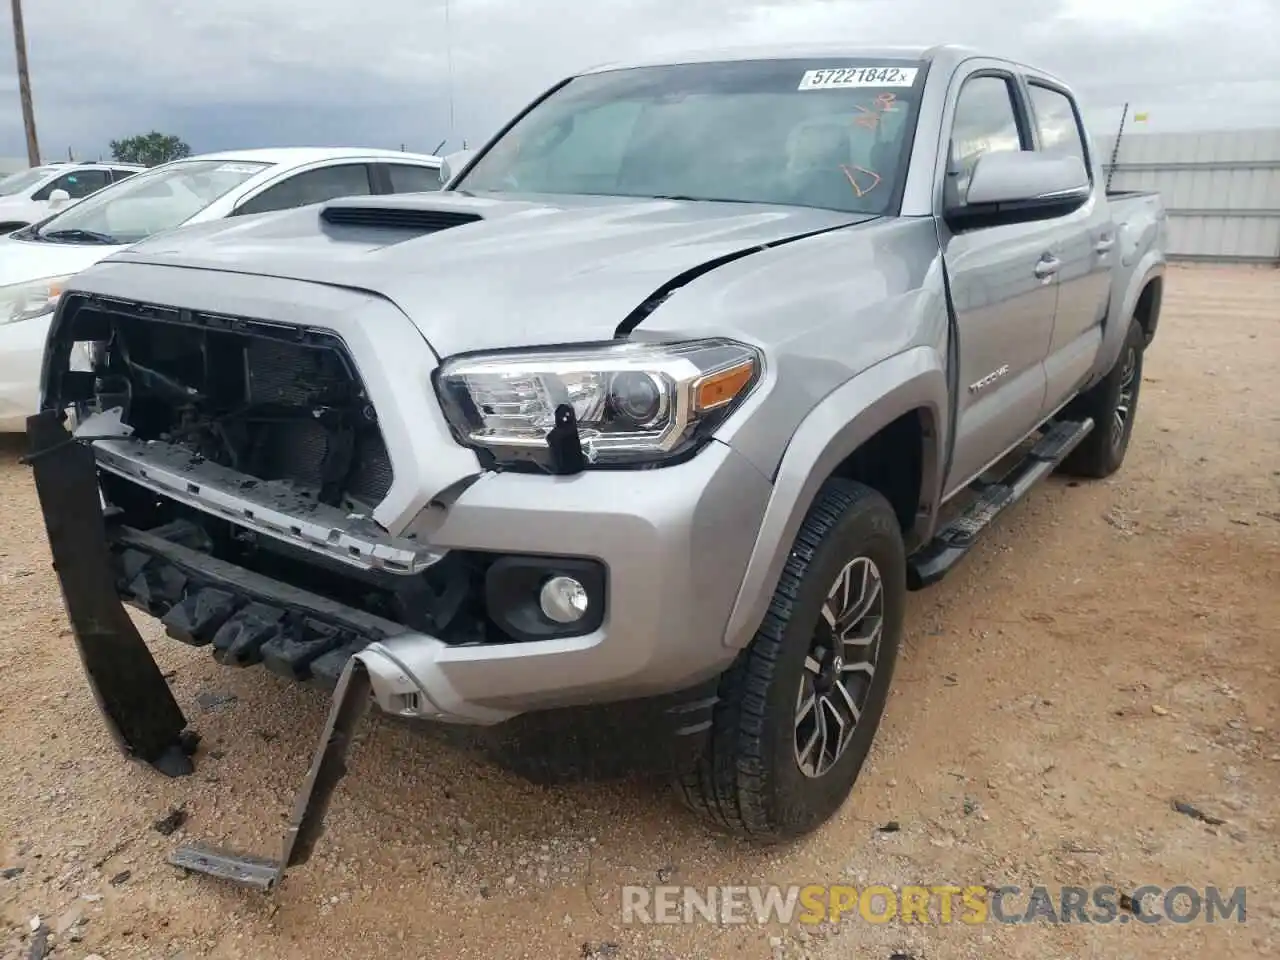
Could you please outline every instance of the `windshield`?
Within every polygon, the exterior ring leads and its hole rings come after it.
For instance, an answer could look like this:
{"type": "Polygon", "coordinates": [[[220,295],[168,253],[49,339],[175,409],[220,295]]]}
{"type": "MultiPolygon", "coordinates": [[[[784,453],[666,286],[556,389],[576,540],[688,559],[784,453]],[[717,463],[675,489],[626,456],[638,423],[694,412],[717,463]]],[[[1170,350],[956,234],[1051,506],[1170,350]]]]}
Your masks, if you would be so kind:
{"type": "Polygon", "coordinates": [[[174,162],[139,173],[98,192],[40,224],[35,235],[38,239],[126,244],[138,242],[156,233],[177,227],[245,181],[271,165],[259,162],[212,160],[191,160],[174,162]]]}
{"type": "Polygon", "coordinates": [[[0,180],[0,196],[11,196],[21,192],[39,183],[54,172],[54,168],[46,167],[36,167],[12,174],[0,180]]]}
{"type": "Polygon", "coordinates": [[[468,192],[571,194],[674,198],[801,205],[864,213],[885,213],[895,206],[915,125],[916,106],[924,80],[923,64],[911,61],[800,60],[796,59],[686,64],[618,70],[574,78],[527,113],[481,157],[454,188],[468,192]]]}

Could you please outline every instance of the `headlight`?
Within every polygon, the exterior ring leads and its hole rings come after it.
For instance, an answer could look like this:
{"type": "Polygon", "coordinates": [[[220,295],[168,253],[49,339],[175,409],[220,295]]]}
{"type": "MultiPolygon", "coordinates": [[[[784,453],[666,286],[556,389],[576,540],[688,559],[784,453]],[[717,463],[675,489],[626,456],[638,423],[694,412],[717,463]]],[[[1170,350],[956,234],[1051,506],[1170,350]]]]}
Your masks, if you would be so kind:
{"type": "Polygon", "coordinates": [[[63,276],[19,283],[0,287],[0,325],[36,318],[53,312],[69,277],[63,276]]]}
{"type": "Polygon", "coordinates": [[[565,403],[574,409],[582,448],[588,463],[603,465],[654,463],[677,458],[693,449],[745,398],[760,377],[762,362],[757,350],[730,340],[717,339],[667,344],[628,342],[589,345],[571,349],[526,351],[458,357],[445,362],[437,374],[436,387],[456,436],[464,444],[488,450],[498,462],[529,461],[546,464],[548,457],[547,436],[555,424],[555,409],[565,403]]]}

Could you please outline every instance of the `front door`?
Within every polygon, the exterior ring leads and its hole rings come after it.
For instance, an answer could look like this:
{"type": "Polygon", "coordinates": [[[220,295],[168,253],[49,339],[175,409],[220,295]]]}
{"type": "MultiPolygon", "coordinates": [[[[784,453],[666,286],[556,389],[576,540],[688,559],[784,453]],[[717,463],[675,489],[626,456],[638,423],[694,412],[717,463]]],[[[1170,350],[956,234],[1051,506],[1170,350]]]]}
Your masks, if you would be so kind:
{"type": "MultiPolygon", "coordinates": [[[[1046,390],[1045,359],[1051,337],[1058,289],[1055,275],[1062,264],[1053,252],[1054,227],[1046,223],[1027,223],[977,228],[953,235],[939,219],[943,257],[959,331],[955,361],[959,375],[953,459],[946,486],[946,496],[956,492],[1027,435],[1038,424],[1046,390]]],[[[976,68],[961,80],[952,115],[946,195],[962,199],[976,160],[984,153],[1005,150],[1028,150],[1034,148],[1018,83],[1004,70],[976,68]]]]}

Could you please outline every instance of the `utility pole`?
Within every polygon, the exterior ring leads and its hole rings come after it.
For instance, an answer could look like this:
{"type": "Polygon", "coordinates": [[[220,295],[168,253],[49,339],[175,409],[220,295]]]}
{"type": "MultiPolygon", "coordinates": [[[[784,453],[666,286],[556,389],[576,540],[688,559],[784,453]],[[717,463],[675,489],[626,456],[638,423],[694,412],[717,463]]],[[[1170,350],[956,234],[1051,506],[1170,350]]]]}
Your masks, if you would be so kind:
{"type": "Polygon", "coordinates": [[[28,65],[21,0],[11,0],[13,28],[19,89],[26,139],[29,165],[33,167],[40,165],[40,156],[35,121],[28,65]]]}

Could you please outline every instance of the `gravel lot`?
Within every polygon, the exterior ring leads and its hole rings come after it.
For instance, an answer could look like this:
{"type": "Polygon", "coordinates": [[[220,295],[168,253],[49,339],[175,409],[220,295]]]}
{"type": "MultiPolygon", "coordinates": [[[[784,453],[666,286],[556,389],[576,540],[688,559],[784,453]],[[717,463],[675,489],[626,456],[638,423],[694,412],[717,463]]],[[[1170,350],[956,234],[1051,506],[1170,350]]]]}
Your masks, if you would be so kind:
{"type": "Polygon", "coordinates": [[[436,958],[769,958],[1124,957],[1136,960],[1280,956],[1280,529],[1280,271],[1185,267],[1172,270],[1159,337],[1149,355],[1136,432],[1125,469],[1109,482],[1082,485],[1054,478],[1013,511],[950,579],[912,600],[905,654],[871,763],[839,818],[798,846],[759,851],[703,832],[659,785],[642,783],[539,788],[416,732],[384,722],[367,722],[314,861],[294,872],[274,899],[178,874],[163,863],[167,848],[188,835],[272,853],[323,718],[326,699],[257,670],[233,671],[144,627],[188,715],[204,736],[196,777],[171,782],[125,762],[112,746],[81,675],[51,570],[34,492],[16,442],[0,448],[0,505],[10,529],[0,549],[0,666],[6,687],[0,717],[0,958],[30,956],[33,916],[49,927],[54,958],[343,958],[372,955],[436,958]],[[1011,884],[1248,886],[1248,922],[1180,925],[872,925],[855,918],[837,927],[622,924],[620,887],[666,883],[1011,884]],[[160,836],[152,824],[180,804],[191,817],[173,837],[160,836]],[[1212,826],[1172,808],[1178,798],[1225,822],[1212,826]]]}

